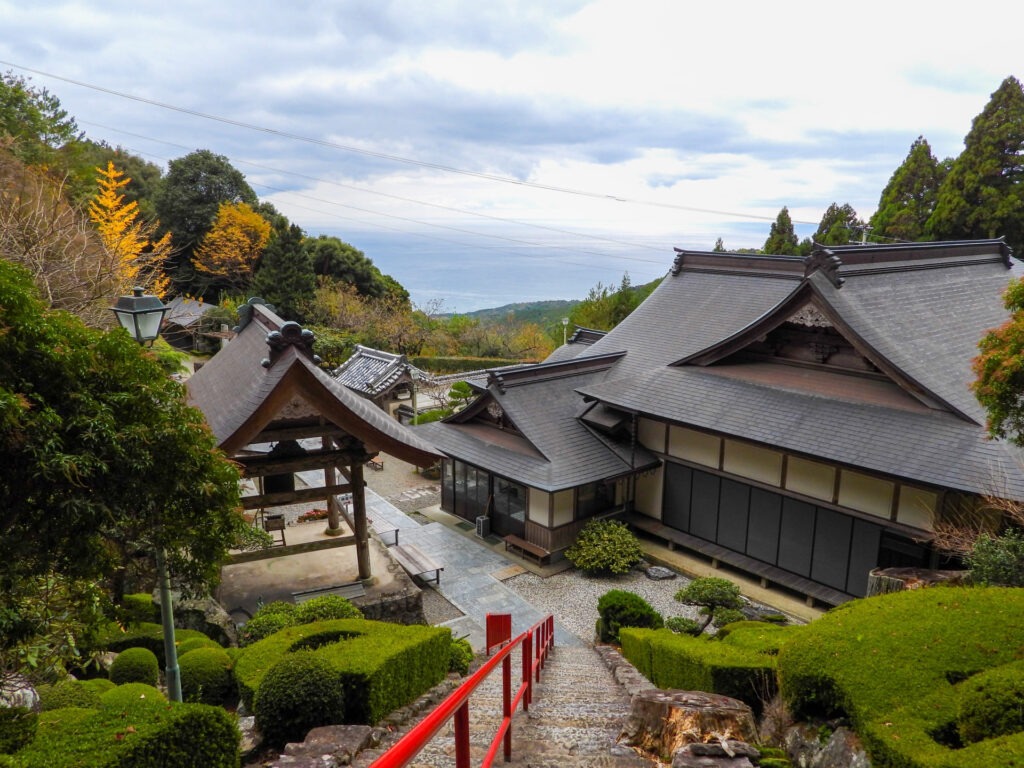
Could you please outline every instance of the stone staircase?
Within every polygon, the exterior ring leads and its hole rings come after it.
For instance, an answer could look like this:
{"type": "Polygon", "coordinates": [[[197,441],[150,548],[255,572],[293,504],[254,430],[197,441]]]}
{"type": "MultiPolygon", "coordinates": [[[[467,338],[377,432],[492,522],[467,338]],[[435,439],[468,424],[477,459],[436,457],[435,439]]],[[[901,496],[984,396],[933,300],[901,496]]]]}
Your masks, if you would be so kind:
{"type": "MultiPolygon", "coordinates": [[[[529,712],[517,711],[512,724],[512,761],[505,764],[500,750],[494,764],[525,768],[645,768],[658,764],[615,742],[629,713],[631,688],[618,681],[613,670],[616,661],[604,659],[594,648],[557,646],[549,657],[540,684],[535,684],[529,712]]],[[[502,702],[500,670],[492,675],[470,700],[470,764],[475,767],[481,764],[500,721],[502,702]]],[[[416,768],[445,768],[455,765],[454,726],[450,723],[420,753],[410,765],[416,768]]],[[[512,653],[513,694],[518,687],[521,674],[521,658],[518,650],[512,653]]],[[[365,766],[394,740],[390,740],[368,754],[360,754],[354,765],[365,766]]]]}

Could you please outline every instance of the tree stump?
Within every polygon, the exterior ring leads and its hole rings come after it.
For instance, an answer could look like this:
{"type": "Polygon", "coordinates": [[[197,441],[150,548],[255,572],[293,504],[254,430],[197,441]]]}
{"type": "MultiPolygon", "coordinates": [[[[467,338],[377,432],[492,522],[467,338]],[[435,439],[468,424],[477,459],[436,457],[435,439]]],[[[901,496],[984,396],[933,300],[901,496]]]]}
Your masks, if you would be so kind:
{"type": "Polygon", "coordinates": [[[966,571],[942,570],[937,570],[913,567],[893,567],[881,569],[876,568],[869,572],[867,592],[868,596],[921,588],[938,584],[961,584],[966,571]]]}
{"type": "Polygon", "coordinates": [[[729,697],[705,692],[649,689],[638,693],[633,698],[629,717],[619,738],[619,743],[635,747],[668,759],[680,748],[687,744],[715,742],[730,739],[751,743],[757,740],[756,725],[752,710],[747,704],[729,697]]]}

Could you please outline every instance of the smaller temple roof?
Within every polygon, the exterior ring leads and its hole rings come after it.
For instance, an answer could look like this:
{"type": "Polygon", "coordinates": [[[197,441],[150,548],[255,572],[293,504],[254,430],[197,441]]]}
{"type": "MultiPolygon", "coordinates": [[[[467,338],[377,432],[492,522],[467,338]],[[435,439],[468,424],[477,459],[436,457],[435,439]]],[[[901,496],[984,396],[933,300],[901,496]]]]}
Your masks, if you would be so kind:
{"type": "Polygon", "coordinates": [[[424,381],[430,378],[428,374],[410,363],[405,355],[391,353],[374,349],[361,345],[356,345],[356,351],[343,364],[333,371],[333,376],[349,389],[369,398],[374,398],[386,393],[399,383],[413,381],[424,381]]]}
{"type": "Polygon", "coordinates": [[[215,308],[217,304],[211,304],[191,298],[178,296],[167,303],[170,308],[165,317],[165,322],[177,324],[183,327],[187,327],[199,321],[205,313],[215,308]]]}

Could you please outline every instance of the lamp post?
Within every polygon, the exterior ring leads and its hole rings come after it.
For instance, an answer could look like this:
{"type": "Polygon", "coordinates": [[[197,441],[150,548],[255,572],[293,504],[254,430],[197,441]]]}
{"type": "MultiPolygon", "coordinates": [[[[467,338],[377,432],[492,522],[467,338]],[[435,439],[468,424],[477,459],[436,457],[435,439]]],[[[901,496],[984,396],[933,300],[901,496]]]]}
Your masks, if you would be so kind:
{"type": "Polygon", "coordinates": [[[563,345],[565,345],[567,340],[567,327],[569,323],[569,317],[563,317],[561,321],[563,326],[563,345]]]}
{"type": "MultiPolygon", "coordinates": [[[[134,287],[132,296],[120,296],[115,306],[111,307],[121,326],[127,330],[140,345],[151,344],[157,338],[164,316],[169,309],[158,297],[144,294],[143,287],[134,287]]],[[[156,561],[165,655],[165,674],[169,700],[178,702],[182,701],[180,674],[177,658],[169,576],[166,565],[166,553],[161,547],[156,550],[156,561]]]]}

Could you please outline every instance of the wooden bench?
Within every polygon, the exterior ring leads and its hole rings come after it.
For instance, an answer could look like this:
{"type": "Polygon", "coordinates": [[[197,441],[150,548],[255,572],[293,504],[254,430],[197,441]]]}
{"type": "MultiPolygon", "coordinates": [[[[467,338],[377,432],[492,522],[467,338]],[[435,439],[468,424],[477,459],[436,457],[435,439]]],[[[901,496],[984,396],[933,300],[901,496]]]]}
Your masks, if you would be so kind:
{"type": "Polygon", "coordinates": [[[337,595],[349,599],[360,597],[366,594],[363,583],[358,581],[343,584],[292,592],[293,601],[298,604],[303,603],[313,598],[328,595],[337,595]]]}
{"type": "Polygon", "coordinates": [[[368,511],[367,515],[368,521],[376,534],[381,538],[382,543],[389,547],[399,544],[399,535],[400,529],[396,526],[379,517],[371,517],[368,511]],[[384,539],[385,536],[389,536],[392,540],[389,542],[384,539]]]}
{"type": "Polygon", "coordinates": [[[633,513],[625,516],[625,521],[634,527],[669,542],[669,546],[677,544],[710,558],[712,567],[717,568],[720,562],[759,577],[761,585],[764,589],[774,583],[805,596],[808,605],[812,605],[815,599],[833,607],[854,598],[850,595],[741,553],[673,528],[645,515],[633,513]]]}
{"type": "Polygon", "coordinates": [[[411,576],[416,577],[439,584],[440,574],[444,567],[439,564],[413,545],[408,544],[391,546],[388,550],[394,558],[411,576]],[[427,574],[433,574],[432,578],[428,578],[427,574]]]}
{"type": "Polygon", "coordinates": [[[506,551],[511,549],[517,551],[525,557],[531,557],[537,561],[537,563],[543,565],[545,560],[549,558],[551,553],[547,550],[540,546],[529,542],[518,536],[510,534],[504,537],[504,542],[506,551]]]}
{"type": "Polygon", "coordinates": [[[365,464],[369,467],[375,471],[382,471],[384,468],[384,464],[382,459],[376,456],[368,460],[365,464]]]}

